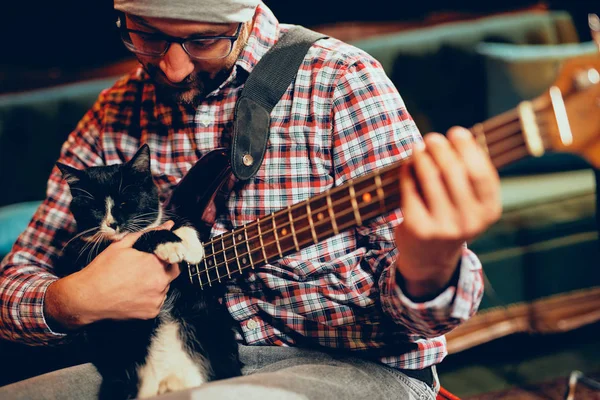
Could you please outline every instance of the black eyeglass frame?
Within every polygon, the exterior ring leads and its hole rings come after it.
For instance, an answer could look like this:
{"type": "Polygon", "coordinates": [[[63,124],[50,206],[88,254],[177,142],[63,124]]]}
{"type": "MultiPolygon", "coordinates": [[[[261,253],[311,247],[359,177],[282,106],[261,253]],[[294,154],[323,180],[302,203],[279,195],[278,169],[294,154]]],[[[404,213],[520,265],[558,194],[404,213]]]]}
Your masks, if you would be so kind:
{"type": "Polygon", "coordinates": [[[196,60],[221,59],[230,55],[233,49],[235,43],[239,37],[243,23],[239,23],[234,35],[204,36],[195,36],[191,38],[183,38],[171,36],[160,32],[154,33],[130,29],[126,28],[125,15],[119,15],[116,24],[119,29],[121,34],[121,38],[127,49],[137,54],[153,57],[163,57],[168,51],[172,43],[178,43],[184,50],[188,56],[196,60]],[[193,56],[186,47],[186,43],[188,42],[200,40],[219,40],[221,39],[226,39],[231,41],[229,52],[221,57],[212,57],[208,58],[193,56]],[[129,33],[140,34],[147,36],[151,36],[159,40],[164,40],[166,43],[166,47],[162,53],[150,53],[141,51],[125,40],[124,35],[129,33]]]}

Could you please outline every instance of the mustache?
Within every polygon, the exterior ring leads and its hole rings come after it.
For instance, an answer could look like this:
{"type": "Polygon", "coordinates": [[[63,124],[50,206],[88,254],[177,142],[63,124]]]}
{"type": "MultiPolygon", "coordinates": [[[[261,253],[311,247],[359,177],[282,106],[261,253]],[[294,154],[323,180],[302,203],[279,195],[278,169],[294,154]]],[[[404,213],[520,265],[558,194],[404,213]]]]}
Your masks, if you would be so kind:
{"type": "Polygon", "coordinates": [[[173,86],[190,87],[207,80],[210,79],[209,73],[204,72],[192,73],[190,74],[180,82],[174,83],[170,82],[166,75],[164,73],[158,66],[151,64],[144,65],[147,72],[154,81],[167,86],[173,86]]]}

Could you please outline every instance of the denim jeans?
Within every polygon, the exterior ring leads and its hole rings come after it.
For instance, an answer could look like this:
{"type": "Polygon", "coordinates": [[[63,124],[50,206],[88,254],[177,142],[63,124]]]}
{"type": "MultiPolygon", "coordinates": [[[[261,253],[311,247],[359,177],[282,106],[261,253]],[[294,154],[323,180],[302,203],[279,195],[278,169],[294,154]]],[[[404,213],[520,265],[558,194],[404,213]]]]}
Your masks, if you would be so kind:
{"type": "MultiPolygon", "coordinates": [[[[316,399],[321,400],[386,400],[390,399],[423,400],[431,400],[436,398],[436,390],[420,380],[409,377],[401,372],[377,363],[358,358],[333,355],[313,350],[285,347],[276,347],[240,346],[240,357],[244,365],[243,376],[208,383],[196,388],[155,397],[162,400],[203,399],[284,400],[316,399]]],[[[14,400],[29,399],[75,399],[79,400],[96,399],[102,378],[92,364],[83,364],[42,375],[12,384],[0,388],[0,399],[14,400]]],[[[435,388],[440,387],[434,367],[435,388]]]]}

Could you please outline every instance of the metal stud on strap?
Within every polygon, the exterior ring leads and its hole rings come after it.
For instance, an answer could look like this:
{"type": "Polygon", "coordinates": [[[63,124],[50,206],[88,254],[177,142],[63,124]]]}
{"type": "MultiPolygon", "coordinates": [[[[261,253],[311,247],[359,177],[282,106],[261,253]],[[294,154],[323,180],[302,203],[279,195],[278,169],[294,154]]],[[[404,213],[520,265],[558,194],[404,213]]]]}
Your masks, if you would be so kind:
{"type": "Polygon", "coordinates": [[[245,154],[242,159],[243,164],[248,167],[252,165],[253,165],[254,161],[253,157],[249,154],[245,154]]]}

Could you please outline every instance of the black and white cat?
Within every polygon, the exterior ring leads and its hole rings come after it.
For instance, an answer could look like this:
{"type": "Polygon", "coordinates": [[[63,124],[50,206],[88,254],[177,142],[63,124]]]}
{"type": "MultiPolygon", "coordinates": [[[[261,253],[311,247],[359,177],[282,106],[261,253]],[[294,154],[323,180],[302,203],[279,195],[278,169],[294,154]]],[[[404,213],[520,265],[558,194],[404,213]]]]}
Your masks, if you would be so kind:
{"type": "MultiPolygon", "coordinates": [[[[132,398],[144,398],[198,386],[208,381],[241,375],[238,351],[233,329],[233,322],[225,307],[219,303],[217,288],[202,291],[192,288],[183,272],[171,285],[165,302],[157,318],[149,320],[103,321],[92,324],[84,330],[87,344],[91,347],[93,361],[104,378],[100,396],[107,399],[132,398]]],[[[65,247],[56,267],[58,276],[66,276],[85,267],[112,242],[120,239],[128,233],[140,231],[159,226],[164,220],[157,189],[151,177],[149,146],[143,145],[131,160],[123,164],[97,167],[80,170],[56,163],[69,185],[72,196],[70,208],[77,224],[77,234],[65,247]]],[[[143,234],[133,247],[138,250],[153,253],[168,263],[188,262],[196,265],[203,257],[203,247],[194,228],[170,216],[177,224],[170,230],[151,230],[143,234]]]]}

